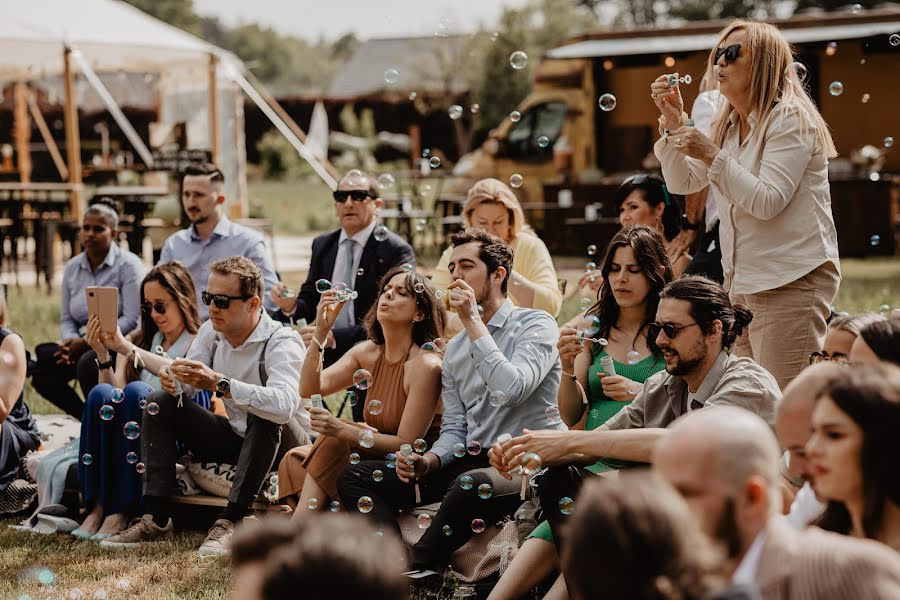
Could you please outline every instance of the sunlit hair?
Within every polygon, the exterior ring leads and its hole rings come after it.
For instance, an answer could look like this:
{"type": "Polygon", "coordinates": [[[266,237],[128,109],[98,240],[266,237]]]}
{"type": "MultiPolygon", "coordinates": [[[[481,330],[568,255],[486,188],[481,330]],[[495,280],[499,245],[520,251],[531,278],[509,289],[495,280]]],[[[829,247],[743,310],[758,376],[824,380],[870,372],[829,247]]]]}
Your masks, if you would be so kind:
{"type": "Polygon", "coordinates": [[[839,329],[850,333],[857,337],[860,335],[860,331],[872,323],[886,320],[885,316],[875,313],[862,313],[858,314],[844,315],[833,318],[827,327],[830,329],[839,329]]]}
{"type": "Polygon", "coordinates": [[[339,181],[339,186],[345,182],[353,189],[365,190],[372,198],[380,198],[379,186],[377,180],[372,176],[358,169],[352,169],[345,174],[339,181]]]}
{"type": "Polygon", "coordinates": [[[516,239],[519,234],[524,233],[533,234],[531,227],[526,223],[523,211],[517,198],[510,188],[502,182],[493,178],[486,178],[475,183],[469,191],[467,201],[463,208],[464,223],[466,228],[472,227],[471,216],[474,210],[482,204],[498,204],[504,206],[508,212],[510,231],[510,240],[503,240],[508,243],[516,239]]]}
{"type": "Polygon", "coordinates": [[[401,266],[395,266],[385,273],[378,285],[378,296],[363,320],[369,339],[381,346],[385,343],[384,334],[381,323],[377,320],[377,309],[380,297],[391,280],[398,274],[403,275],[403,287],[411,297],[415,298],[417,309],[422,312],[423,318],[419,321],[411,323],[413,342],[420,346],[439,337],[446,327],[446,314],[443,304],[436,299],[434,286],[429,279],[413,270],[408,270],[401,266]],[[415,292],[415,286],[420,283],[424,286],[424,291],[420,293],[415,292]]]}
{"type": "Polygon", "coordinates": [[[234,274],[239,278],[240,284],[240,294],[247,297],[254,296],[258,296],[261,300],[263,296],[263,274],[258,265],[248,258],[244,256],[230,256],[218,260],[209,265],[208,269],[210,273],[215,273],[226,276],[230,274],[234,274]]]}
{"type": "MultiPolygon", "coordinates": [[[[815,152],[823,152],[828,159],[838,155],[828,126],[792,67],[794,57],[792,49],[779,30],[772,24],[736,19],[727,25],[710,53],[707,66],[707,76],[711,76],[715,62],[715,51],[733,31],[746,30],[749,48],[743,48],[741,58],[746,58],[748,49],[751,62],[749,88],[751,111],[756,113],[759,123],[764,123],[776,104],[780,103],[788,107],[808,124],[815,133],[817,141],[815,152]]],[[[729,124],[728,118],[734,107],[724,95],[721,106],[712,124],[711,137],[719,146],[723,144],[729,124]]]]}

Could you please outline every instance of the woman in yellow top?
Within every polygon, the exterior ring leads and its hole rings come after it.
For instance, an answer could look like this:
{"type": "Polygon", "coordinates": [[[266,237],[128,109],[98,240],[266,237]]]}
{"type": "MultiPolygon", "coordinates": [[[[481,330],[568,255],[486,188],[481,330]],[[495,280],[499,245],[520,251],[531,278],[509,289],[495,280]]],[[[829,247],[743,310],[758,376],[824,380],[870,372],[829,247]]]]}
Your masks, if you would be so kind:
{"type": "MultiPolygon", "coordinates": [[[[517,198],[509,187],[497,179],[482,179],[469,190],[467,201],[463,208],[464,226],[482,229],[505,240],[514,251],[513,267],[509,282],[509,296],[515,306],[543,310],[556,317],[561,309],[563,297],[559,289],[557,275],[550,254],[545,245],[525,221],[524,214],[517,198]]],[[[448,266],[452,248],[448,247],[441,257],[431,278],[436,289],[444,291],[451,282],[448,266]]],[[[456,314],[451,314],[448,325],[448,331],[456,332],[463,329],[456,314]]]]}

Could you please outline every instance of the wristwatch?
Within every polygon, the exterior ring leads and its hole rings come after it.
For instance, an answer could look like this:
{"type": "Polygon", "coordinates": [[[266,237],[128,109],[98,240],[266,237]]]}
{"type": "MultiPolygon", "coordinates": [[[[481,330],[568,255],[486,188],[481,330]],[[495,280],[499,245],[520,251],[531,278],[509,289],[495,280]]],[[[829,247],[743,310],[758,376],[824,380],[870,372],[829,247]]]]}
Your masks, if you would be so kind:
{"type": "Polygon", "coordinates": [[[691,230],[697,230],[701,227],[701,223],[692,223],[688,220],[687,215],[682,215],[681,224],[682,229],[691,230]]]}
{"type": "Polygon", "coordinates": [[[219,396],[224,397],[230,393],[231,385],[231,380],[227,377],[222,377],[216,384],[216,391],[219,396]]]}
{"type": "Polygon", "coordinates": [[[113,370],[114,363],[111,357],[106,361],[101,363],[95,356],[94,360],[97,366],[98,370],[108,369],[113,370]]]}

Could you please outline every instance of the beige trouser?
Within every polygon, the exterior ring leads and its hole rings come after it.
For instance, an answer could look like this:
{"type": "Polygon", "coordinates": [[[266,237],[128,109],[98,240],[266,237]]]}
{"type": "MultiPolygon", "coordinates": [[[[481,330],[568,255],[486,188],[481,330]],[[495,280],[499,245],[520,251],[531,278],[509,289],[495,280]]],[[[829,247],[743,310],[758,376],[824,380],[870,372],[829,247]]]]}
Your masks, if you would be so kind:
{"type": "Polygon", "coordinates": [[[736,340],[733,350],[736,355],[752,358],[773,375],[782,389],[808,364],[809,355],[813,352],[821,351],[826,332],[826,322],[840,283],[840,277],[834,264],[829,260],[802,277],[781,287],[752,294],[731,294],[731,303],[740,303],[749,307],[753,314],[753,318],[748,329],[736,340]]]}

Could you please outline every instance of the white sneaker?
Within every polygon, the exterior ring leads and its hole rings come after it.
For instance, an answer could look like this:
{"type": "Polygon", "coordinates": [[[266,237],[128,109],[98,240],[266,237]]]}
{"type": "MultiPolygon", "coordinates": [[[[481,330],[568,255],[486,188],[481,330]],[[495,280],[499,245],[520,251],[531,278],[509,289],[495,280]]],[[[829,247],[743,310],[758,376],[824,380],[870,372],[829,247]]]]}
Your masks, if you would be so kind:
{"type": "Polygon", "coordinates": [[[229,553],[230,542],[234,532],[234,523],[225,519],[218,519],[210,530],[205,540],[198,550],[198,556],[202,557],[217,556],[223,556],[229,553]]]}

